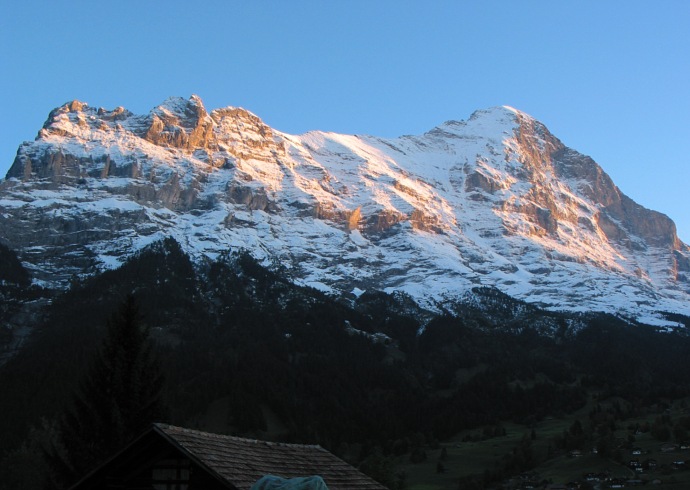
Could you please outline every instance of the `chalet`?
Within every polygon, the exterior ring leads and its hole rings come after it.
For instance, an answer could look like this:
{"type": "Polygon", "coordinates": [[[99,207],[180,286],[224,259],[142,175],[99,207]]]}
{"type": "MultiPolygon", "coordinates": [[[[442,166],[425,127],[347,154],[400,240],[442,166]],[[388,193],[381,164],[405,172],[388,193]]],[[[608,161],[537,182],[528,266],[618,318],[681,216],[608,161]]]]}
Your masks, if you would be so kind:
{"type": "Polygon", "coordinates": [[[322,478],[329,490],[387,490],[383,486],[319,446],[269,442],[208,433],[162,424],[154,424],[152,428],[75,485],[71,490],[106,489],[131,490],[226,490],[248,490],[262,477],[270,475],[286,478],[318,476],[322,478]]]}

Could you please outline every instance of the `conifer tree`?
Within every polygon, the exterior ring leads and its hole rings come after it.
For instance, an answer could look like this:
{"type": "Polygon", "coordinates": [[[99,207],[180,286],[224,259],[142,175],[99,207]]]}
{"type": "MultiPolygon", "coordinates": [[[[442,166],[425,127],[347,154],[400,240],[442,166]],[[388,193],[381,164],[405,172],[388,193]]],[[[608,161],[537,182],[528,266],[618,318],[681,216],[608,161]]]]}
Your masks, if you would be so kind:
{"type": "Polygon", "coordinates": [[[108,321],[105,338],[89,369],[81,380],[80,386],[73,396],[72,403],[60,421],[60,441],[57,447],[50,448],[48,456],[56,478],[60,483],[70,485],[113,455],[150,426],[152,422],[160,421],[164,414],[161,398],[163,379],[158,362],[152,350],[147,329],[143,328],[138,306],[134,298],[130,294],[108,321]]]}

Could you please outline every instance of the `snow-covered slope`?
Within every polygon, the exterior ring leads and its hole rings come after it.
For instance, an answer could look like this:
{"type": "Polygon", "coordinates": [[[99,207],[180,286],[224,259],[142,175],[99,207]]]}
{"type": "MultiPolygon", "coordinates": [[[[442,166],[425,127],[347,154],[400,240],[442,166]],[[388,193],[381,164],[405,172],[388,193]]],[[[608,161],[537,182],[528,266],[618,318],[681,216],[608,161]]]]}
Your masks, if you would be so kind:
{"type": "Polygon", "coordinates": [[[661,310],[690,313],[690,249],[677,238],[673,222],[664,215],[642,208],[623,194],[593,160],[566,147],[539,122],[507,106],[476,112],[466,121],[449,121],[422,135],[391,139],[313,132],[298,136],[281,133],[265,125],[258,117],[240,108],[217,109],[208,114],[199,98],[170,98],[143,117],[119,108],[109,112],[75,101],[54,110],[35,141],[23,144],[0,190],[0,238],[18,253],[40,282],[63,287],[70,277],[116,266],[147,243],[171,235],[200,261],[240,247],[284,272],[296,282],[340,294],[357,294],[370,288],[405,292],[426,305],[459,299],[477,284],[494,286],[510,295],[552,309],[616,311],[648,320],[661,310]]]}

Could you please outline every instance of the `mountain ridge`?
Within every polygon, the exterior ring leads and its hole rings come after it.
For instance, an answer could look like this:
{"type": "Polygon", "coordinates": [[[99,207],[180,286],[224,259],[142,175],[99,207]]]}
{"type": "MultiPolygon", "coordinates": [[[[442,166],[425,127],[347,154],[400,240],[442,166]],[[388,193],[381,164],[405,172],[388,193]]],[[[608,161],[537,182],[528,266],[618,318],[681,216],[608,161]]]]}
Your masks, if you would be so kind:
{"type": "Polygon", "coordinates": [[[658,311],[690,312],[690,249],[677,236],[673,222],[663,214],[645,209],[623,194],[594,160],[567,147],[531,116],[506,106],[477,111],[466,121],[448,121],[419,136],[385,138],[319,132],[291,135],[272,129],[247,110],[230,107],[208,112],[197,95],[187,99],[171,97],[146,115],[136,115],[120,107],[108,112],[74,100],[52,111],[35,142],[24,143],[0,188],[0,234],[39,280],[52,287],[64,287],[69,277],[114,267],[150,242],[172,235],[197,261],[211,260],[227,249],[247,249],[262,262],[280,267],[293,281],[335,294],[356,295],[366,290],[403,291],[427,306],[441,305],[461,297],[477,286],[493,286],[510,295],[547,308],[574,311],[608,311],[661,322],[658,311]]]}

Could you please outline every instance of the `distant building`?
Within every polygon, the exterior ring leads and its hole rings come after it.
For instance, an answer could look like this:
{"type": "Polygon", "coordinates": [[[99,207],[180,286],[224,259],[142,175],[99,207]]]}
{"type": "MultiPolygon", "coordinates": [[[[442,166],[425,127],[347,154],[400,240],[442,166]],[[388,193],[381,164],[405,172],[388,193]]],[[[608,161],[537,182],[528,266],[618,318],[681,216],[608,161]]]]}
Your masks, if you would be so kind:
{"type": "Polygon", "coordinates": [[[672,452],[678,450],[678,446],[676,444],[670,443],[665,443],[660,446],[661,453],[662,452],[672,452]]]}
{"type": "Polygon", "coordinates": [[[271,475],[287,478],[321,476],[330,490],[387,490],[385,487],[319,446],[269,442],[208,433],[161,424],[154,424],[152,428],[75,485],[71,490],[104,489],[132,490],[137,489],[172,490],[249,490],[255,482],[264,476],[271,475]]]}

